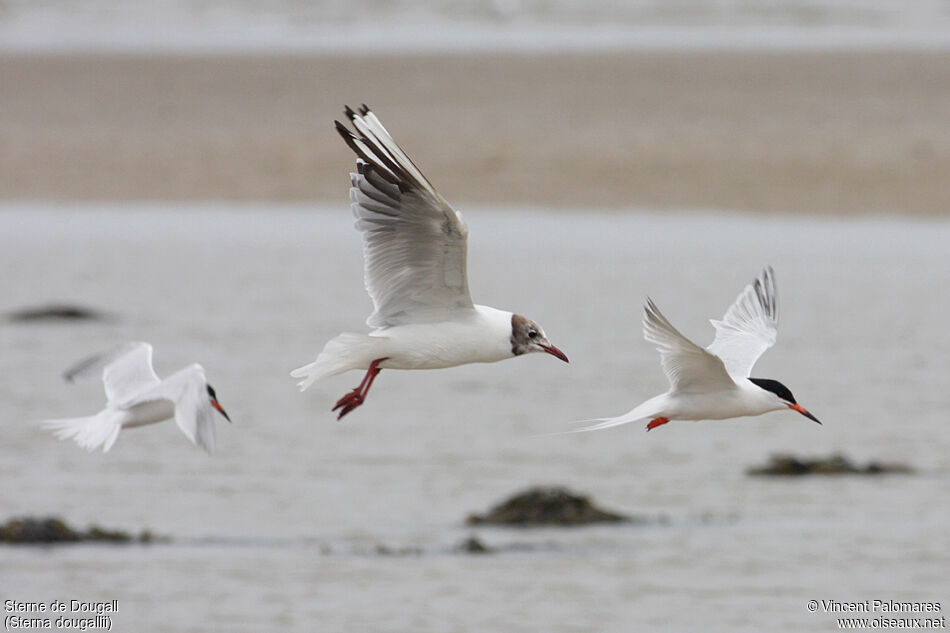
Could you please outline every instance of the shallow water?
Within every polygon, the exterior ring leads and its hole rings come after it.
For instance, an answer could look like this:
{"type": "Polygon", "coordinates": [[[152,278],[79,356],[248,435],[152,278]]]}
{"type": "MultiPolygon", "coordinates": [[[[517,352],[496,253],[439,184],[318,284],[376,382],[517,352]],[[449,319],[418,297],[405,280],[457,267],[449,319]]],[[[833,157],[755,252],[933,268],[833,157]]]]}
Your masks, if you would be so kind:
{"type": "Polygon", "coordinates": [[[685,631],[836,630],[834,614],[806,610],[808,599],[944,601],[950,596],[950,489],[948,409],[950,222],[870,218],[847,220],[699,213],[617,213],[471,209],[469,280],[476,301],[534,317],[572,360],[569,366],[542,355],[435,372],[382,372],[366,404],[339,423],[328,408],[361,378],[354,373],[333,377],[300,395],[287,372],[307,362],[340,330],[361,330],[371,305],[363,290],[359,240],[346,209],[212,205],[63,206],[7,203],[0,210],[0,269],[5,270],[0,312],[53,301],[81,303],[115,315],[109,323],[0,324],[0,415],[5,447],[0,453],[0,521],[20,514],[59,515],[78,528],[89,524],[169,535],[168,545],[0,548],[0,599],[119,601],[114,630],[190,631],[625,631],[650,628],[685,631]],[[656,354],[640,335],[640,308],[648,293],[686,335],[705,345],[713,335],[706,319],[719,316],[765,263],[776,267],[781,315],[779,343],[761,359],[756,375],[781,379],[825,425],[819,426],[791,412],[733,421],[670,424],[649,434],[634,426],[581,435],[551,435],[578,419],[621,413],[666,387],[656,354]],[[210,459],[167,424],[124,432],[110,454],[90,454],[41,432],[33,421],[93,413],[102,406],[100,383],[63,384],[58,373],[79,357],[126,339],[150,340],[160,376],[200,360],[234,422],[218,424],[218,453],[210,459]],[[609,508],[665,520],[647,525],[535,531],[464,527],[464,518],[529,484],[565,483],[609,508]],[[907,461],[920,471],[914,476],[782,480],[746,477],[744,470],[778,452],[823,456],[835,450],[857,460],[907,461]],[[455,553],[455,545],[472,533],[499,552],[484,557],[455,553]]]}
{"type": "Polygon", "coordinates": [[[540,52],[563,51],[723,49],[732,50],[948,49],[950,16],[945,0],[915,0],[906,3],[887,0],[777,0],[758,2],[711,0],[588,0],[494,0],[486,3],[467,0],[351,0],[345,4],[331,0],[146,0],[133,3],[111,0],[62,1],[6,0],[0,6],[0,50],[11,51],[237,52],[298,51],[425,51],[540,52]]]}

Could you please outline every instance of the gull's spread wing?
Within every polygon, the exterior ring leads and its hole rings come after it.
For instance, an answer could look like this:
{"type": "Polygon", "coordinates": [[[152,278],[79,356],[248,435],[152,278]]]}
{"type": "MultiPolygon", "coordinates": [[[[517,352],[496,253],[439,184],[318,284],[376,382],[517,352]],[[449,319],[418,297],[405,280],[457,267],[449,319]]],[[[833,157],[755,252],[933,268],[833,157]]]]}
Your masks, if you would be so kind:
{"type": "Polygon", "coordinates": [[[468,286],[466,267],[467,245],[467,228],[462,216],[449,205],[396,143],[372,112],[364,104],[358,113],[347,107],[346,113],[355,129],[355,134],[338,121],[335,128],[358,156],[356,173],[351,175],[350,195],[357,228],[363,235],[364,283],[376,309],[366,322],[372,327],[383,327],[406,323],[443,320],[448,312],[473,308],[468,286]]]}
{"type": "Polygon", "coordinates": [[[775,343],[777,335],[777,298],[774,273],[771,267],[766,267],[757,279],[743,290],[721,320],[710,320],[716,330],[716,337],[706,350],[721,358],[730,376],[737,378],[746,378],[750,376],[752,368],[760,356],[775,343]]]}
{"type": "Polygon", "coordinates": [[[120,402],[134,396],[143,390],[161,382],[152,367],[152,346],[145,342],[129,342],[117,346],[111,349],[84,359],[62,374],[66,380],[71,382],[76,378],[101,373],[108,402],[120,402]]]}
{"type": "Polygon", "coordinates": [[[661,356],[661,363],[673,391],[688,392],[706,392],[733,388],[735,384],[728,374],[721,360],[692,342],[675,329],[657,307],[649,298],[644,310],[643,324],[644,338],[649,342],[656,344],[661,356]]]}

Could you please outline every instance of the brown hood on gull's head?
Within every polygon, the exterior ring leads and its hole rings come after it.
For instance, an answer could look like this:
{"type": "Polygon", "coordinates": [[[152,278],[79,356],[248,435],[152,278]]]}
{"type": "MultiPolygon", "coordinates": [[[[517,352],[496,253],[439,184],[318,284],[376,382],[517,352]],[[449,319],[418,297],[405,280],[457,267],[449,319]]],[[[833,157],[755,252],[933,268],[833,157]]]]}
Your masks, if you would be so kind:
{"type": "Polygon", "coordinates": [[[513,314],[511,319],[512,331],[511,338],[512,354],[516,356],[531,352],[546,352],[565,362],[569,362],[568,357],[560,350],[549,342],[542,328],[535,322],[519,314],[513,314]]]}

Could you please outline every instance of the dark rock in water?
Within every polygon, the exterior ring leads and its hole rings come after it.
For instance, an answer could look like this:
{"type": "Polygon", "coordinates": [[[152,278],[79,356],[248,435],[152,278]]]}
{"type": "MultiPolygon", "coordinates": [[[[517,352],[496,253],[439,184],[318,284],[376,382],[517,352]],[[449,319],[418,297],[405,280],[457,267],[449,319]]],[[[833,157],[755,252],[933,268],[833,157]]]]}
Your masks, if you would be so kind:
{"type": "Polygon", "coordinates": [[[130,534],[117,530],[108,530],[95,525],[88,529],[84,536],[85,540],[117,542],[130,542],[134,539],[130,534]]]}
{"type": "Polygon", "coordinates": [[[0,526],[0,543],[27,544],[49,544],[82,542],[145,543],[163,540],[144,530],[137,538],[125,532],[114,530],[107,530],[97,526],[92,526],[86,531],[79,531],[69,526],[59,518],[52,517],[44,518],[22,517],[12,519],[0,526]]]}
{"type": "Polygon", "coordinates": [[[456,551],[464,553],[477,554],[482,554],[491,553],[493,550],[484,544],[478,537],[473,535],[459,543],[455,548],[456,551]]]}
{"type": "Polygon", "coordinates": [[[889,464],[873,461],[863,466],[856,465],[844,456],[840,454],[833,454],[826,458],[801,459],[790,455],[780,454],[771,455],[769,463],[763,466],[747,468],[747,474],[755,476],[787,476],[852,474],[857,475],[898,474],[908,474],[914,472],[909,466],[902,464],[889,464]]]}
{"type": "Polygon", "coordinates": [[[78,306],[65,304],[51,304],[51,305],[20,309],[7,314],[7,320],[14,322],[59,321],[103,321],[108,319],[107,315],[95,310],[78,306]]]}
{"type": "Polygon", "coordinates": [[[413,556],[419,556],[423,554],[423,550],[421,548],[413,546],[407,546],[399,548],[393,548],[383,544],[377,544],[375,547],[374,553],[379,556],[390,556],[394,557],[413,556]]]}
{"type": "Polygon", "coordinates": [[[594,506],[586,496],[575,495],[561,487],[535,487],[520,493],[497,505],[484,515],[470,515],[467,520],[469,525],[488,524],[523,526],[572,526],[603,522],[621,522],[630,521],[629,517],[600,509],[594,506]]]}
{"type": "Polygon", "coordinates": [[[74,542],[81,540],[81,534],[66,525],[62,520],[55,518],[40,519],[29,517],[12,519],[0,527],[0,541],[11,543],[51,543],[74,542]]]}

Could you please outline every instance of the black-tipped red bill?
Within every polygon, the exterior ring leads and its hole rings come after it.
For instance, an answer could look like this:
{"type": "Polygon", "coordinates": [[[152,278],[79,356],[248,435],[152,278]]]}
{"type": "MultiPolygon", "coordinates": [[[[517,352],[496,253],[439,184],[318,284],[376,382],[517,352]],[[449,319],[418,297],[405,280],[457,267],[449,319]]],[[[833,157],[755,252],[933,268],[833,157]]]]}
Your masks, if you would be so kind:
{"type": "Polygon", "coordinates": [[[230,423],[231,419],[223,408],[217,400],[217,399],[212,398],[211,401],[212,406],[230,423]]]}
{"type": "Polygon", "coordinates": [[[796,403],[788,405],[790,409],[794,410],[798,412],[806,417],[819,424],[823,424],[821,422],[801,405],[796,403]]]}

